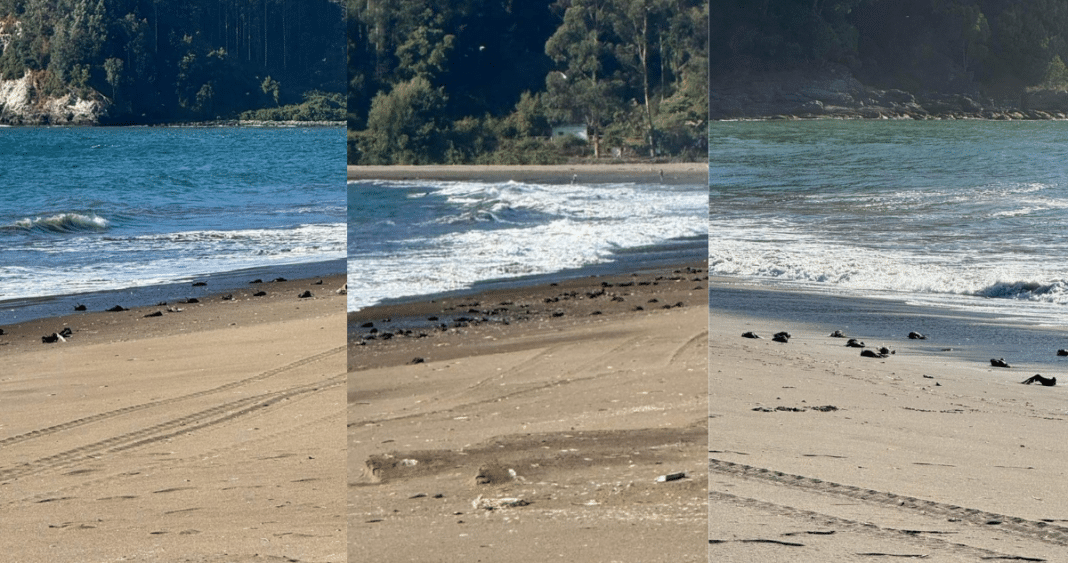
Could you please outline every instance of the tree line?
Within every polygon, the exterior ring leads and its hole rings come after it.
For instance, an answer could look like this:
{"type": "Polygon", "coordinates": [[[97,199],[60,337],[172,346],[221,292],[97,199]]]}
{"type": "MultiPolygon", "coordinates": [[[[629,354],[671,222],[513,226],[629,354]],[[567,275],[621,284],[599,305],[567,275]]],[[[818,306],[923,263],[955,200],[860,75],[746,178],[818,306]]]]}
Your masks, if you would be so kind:
{"type": "Polygon", "coordinates": [[[910,90],[1014,97],[1029,88],[1068,89],[1068,2],[1057,0],[726,0],[717,2],[717,17],[712,19],[710,31],[710,71],[719,77],[733,72],[790,69],[800,65],[830,63],[848,66],[859,79],[874,86],[910,90]]]}
{"type": "Polygon", "coordinates": [[[667,156],[704,158],[707,150],[707,60],[708,2],[699,0],[351,0],[347,3],[349,162],[363,164],[429,163],[546,163],[583,155],[602,157],[613,147],[644,157],[667,156]],[[559,143],[550,142],[552,125],[581,124],[588,128],[589,143],[572,140],[559,143]]]}
{"type": "Polygon", "coordinates": [[[341,114],[345,81],[344,7],[339,0],[207,0],[190,3],[182,0],[0,0],[0,28],[5,31],[0,65],[0,78],[20,79],[29,71],[34,72],[44,93],[61,95],[70,90],[84,97],[103,96],[110,100],[109,120],[119,123],[149,123],[230,118],[244,111],[294,104],[327,108],[332,103],[341,114]]]}

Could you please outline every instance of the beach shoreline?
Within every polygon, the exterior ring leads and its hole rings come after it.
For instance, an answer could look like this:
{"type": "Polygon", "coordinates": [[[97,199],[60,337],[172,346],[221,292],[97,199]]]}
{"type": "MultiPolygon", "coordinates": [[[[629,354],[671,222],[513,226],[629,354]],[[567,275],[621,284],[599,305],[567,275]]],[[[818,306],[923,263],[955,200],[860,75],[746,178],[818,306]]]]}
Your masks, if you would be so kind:
{"type": "Polygon", "coordinates": [[[612,164],[517,165],[435,165],[413,166],[347,166],[348,181],[371,180],[425,180],[503,182],[507,181],[556,184],[569,183],[638,183],[691,184],[706,185],[708,177],[708,163],[616,163],[612,164]]]}
{"type": "Polygon", "coordinates": [[[162,302],[174,302],[191,298],[214,298],[250,287],[249,282],[255,279],[268,281],[283,277],[287,279],[301,280],[305,279],[344,276],[346,263],[344,259],[293,264],[277,264],[199,275],[186,276],[183,280],[91,292],[0,300],[0,308],[8,324],[0,325],[0,328],[28,321],[69,315],[77,305],[85,305],[88,311],[100,311],[119,305],[128,308],[149,306],[162,302]],[[205,283],[203,286],[192,286],[195,282],[205,283]]]}
{"type": "Polygon", "coordinates": [[[1062,462],[1068,454],[1064,441],[1048,439],[1065,420],[1063,388],[1019,384],[1035,372],[1064,379],[1064,363],[1008,360],[1012,368],[993,367],[988,360],[999,343],[976,333],[977,342],[951,352],[941,328],[987,326],[991,334],[1012,332],[993,319],[956,319],[941,312],[876,300],[838,298],[760,288],[741,288],[715,277],[710,283],[709,384],[709,556],[715,560],[867,561],[870,554],[899,554],[941,561],[1031,557],[1054,561],[1063,553],[1068,515],[1056,500],[1068,493],[1062,462]],[[829,334],[835,329],[862,340],[868,350],[884,346],[895,352],[882,358],[869,358],[829,334]],[[909,340],[907,325],[928,336],[928,340],[909,340]],[[780,331],[791,334],[786,343],[774,342],[771,336],[780,331]],[[744,332],[755,332],[761,339],[742,338],[744,332]]]}
{"type": "MultiPolygon", "coordinates": [[[[658,245],[625,249],[614,254],[609,260],[580,267],[539,274],[481,280],[474,282],[469,286],[447,291],[409,295],[402,295],[384,299],[368,307],[414,303],[451,297],[470,296],[493,290],[530,287],[594,276],[616,276],[634,273],[689,267],[703,261],[708,237],[695,237],[684,239],[673,239],[658,245]]],[[[367,307],[347,311],[350,315],[367,307]]]]}
{"type": "Polygon", "coordinates": [[[696,261],[665,268],[484,290],[479,293],[368,307],[349,314],[349,548],[357,560],[389,554],[399,560],[418,560],[433,552],[451,560],[477,556],[530,562],[563,556],[581,562],[637,557],[644,561],[707,561],[704,533],[707,527],[705,452],[707,441],[706,322],[706,263],[696,261]],[[658,484],[657,478],[677,471],[685,477],[658,484]]]}
{"type": "Polygon", "coordinates": [[[865,297],[829,294],[760,284],[732,277],[713,276],[710,281],[710,309],[713,314],[741,314],[753,318],[766,317],[777,321],[784,326],[803,326],[817,332],[845,331],[866,340],[898,341],[913,330],[930,337],[924,340],[913,340],[900,343],[926,353],[934,353],[981,366],[988,364],[989,358],[1004,358],[1035,370],[1054,369],[1066,365],[1065,358],[1056,357],[1056,350],[1067,347],[1068,327],[1037,325],[1026,318],[989,311],[968,310],[954,306],[936,307],[908,302],[908,296],[884,297],[865,297]]]}
{"type": "MultiPolygon", "coordinates": [[[[407,335],[399,334],[386,343],[376,334],[390,330],[441,331],[441,323],[465,322],[461,332],[481,333],[489,329],[499,334],[494,339],[507,339],[509,332],[525,333],[531,325],[562,324],[578,318],[595,317],[610,319],[680,306],[706,305],[703,288],[707,287],[707,267],[697,259],[665,265],[647,266],[603,274],[556,275],[523,280],[503,280],[510,283],[486,282],[469,290],[411,297],[347,312],[350,372],[367,367],[365,348],[376,356],[383,349],[412,349],[411,340],[400,344],[407,335]]],[[[429,334],[424,339],[432,340],[439,335],[429,334]]]]}

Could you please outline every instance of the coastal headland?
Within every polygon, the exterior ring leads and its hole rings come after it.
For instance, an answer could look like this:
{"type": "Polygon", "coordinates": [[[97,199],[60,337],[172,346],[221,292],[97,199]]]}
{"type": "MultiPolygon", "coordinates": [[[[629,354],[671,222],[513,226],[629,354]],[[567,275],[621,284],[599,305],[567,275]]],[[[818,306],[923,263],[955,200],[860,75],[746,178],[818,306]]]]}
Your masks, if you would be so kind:
{"type": "MultiPolygon", "coordinates": [[[[710,292],[709,377],[709,558],[724,561],[871,561],[877,558],[922,558],[929,561],[1002,560],[1057,561],[1068,545],[1068,513],[1062,500],[1068,492],[1064,466],[1068,447],[1058,436],[1066,421],[1063,388],[1019,384],[1033,374],[1058,375],[1058,365],[1021,358],[1009,368],[992,367],[983,351],[997,342],[971,342],[966,352],[947,346],[947,335],[932,331],[924,340],[907,338],[908,330],[891,337],[884,328],[901,323],[923,326],[936,311],[909,311],[888,306],[880,311],[859,300],[852,309],[843,306],[837,319],[820,298],[797,293],[779,300],[797,311],[820,311],[820,322],[804,322],[774,306],[754,304],[750,312],[720,305],[725,295],[744,300],[745,290],[733,282],[713,279],[710,292]],[[871,350],[884,346],[895,352],[884,357],[868,357],[830,333],[839,329],[871,350]],[[789,332],[788,342],[774,342],[773,333],[789,332]],[[741,337],[751,331],[761,339],[741,337]]],[[[929,325],[948,327],[956,315],[946,314],[946,321],[929,325]]],[[[771,290],[761,287],[759,300],[767,302],[771,290]]]]}
{"type": "Polygon", "coordinates": [[[706,561],[707,495],[706,263],[698,262],[615,275],[592,276],[370,307],[349,314],[348,448],[349,551],[354,560],[388,559],[402,561],[506,560],[511,561],[706,561]]]}
{"type": "Polygon", "coordinates": [[[345,561],[343,489],[344,296],[335,292],[346,280],[342,275],[250,284],[247,289],[208,294],[192,302],[171,302],[113,312],[87,312],[5,325],[0,345],[4,368],[0,378],[0,399],[5,407],[0,429],[0,548],[23,562],[128,561],[345,561]],[[70,328],[72,332],[61,341],[44,344],[42,337],[70,328]]]}

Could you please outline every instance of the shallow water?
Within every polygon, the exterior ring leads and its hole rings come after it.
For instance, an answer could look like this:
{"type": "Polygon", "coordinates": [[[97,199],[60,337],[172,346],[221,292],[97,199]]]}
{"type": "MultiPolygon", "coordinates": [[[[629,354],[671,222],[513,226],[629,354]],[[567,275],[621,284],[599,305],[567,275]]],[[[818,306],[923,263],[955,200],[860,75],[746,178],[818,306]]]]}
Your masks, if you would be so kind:
{"type": "Polygon", "coordinates": [[[710,322],[714,324],[717,314],[736,314],[767,321],[770,332],[761,335],[766,338],[781,330],[798,335],[825,337],[835,330],[841,330],[848,336],[858,338],[870,346],[884,346],[936,357],[951,357],[988,368],[990,358],[1004,358],[1011,364],[1035,364],[1049,376],[1068,366],[1068,358],[1055,356],[1057,349],[1068,348],[1068,327],[1036,327],[1025,321],[1009,322],[1001,315],[957,308],[933,308],[885,298],[868,298],[814,293],[809,291],[773,290],[733,280],[720,278],[710,283],[710,322]],[[929,337],[925,340],[911,340],[906,337],[913,330],[929,337]]]}
{"type": "Polygon", "coordinates": [[[990,122],[984,121],[896,122],[818,121],[712,123],[710,134],[710,273],[783,288],[802,289],[825,295],[885,298],[923,306],[999,316],[1037,325],[1068,326],[1068,172],[1068,122],[990,122]]]}

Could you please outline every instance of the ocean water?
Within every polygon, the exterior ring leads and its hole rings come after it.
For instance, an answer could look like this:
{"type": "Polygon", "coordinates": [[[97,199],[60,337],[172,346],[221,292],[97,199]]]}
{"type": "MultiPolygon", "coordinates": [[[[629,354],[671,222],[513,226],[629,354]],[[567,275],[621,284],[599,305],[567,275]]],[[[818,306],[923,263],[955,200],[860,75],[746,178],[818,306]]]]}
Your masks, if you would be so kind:
{"type": "Polygon", "coordinates": [[[222,272],[342,260],[345,256],[344,133],[343,128],[49,128],[0,128],[0,316],[34,316],[19,305],[48,302],[49,297],[184,282],[222,272]]]}
{"type": "Polygon", "coordinates": [[[703,256],[707,225],[707,193],[703,185],[675,186],[625,183],[546,185],[510,182],[350,181],[348,185],[348,308],[351,312],[386,300],[460,290],[484,281],[529,277],[589,267],[620,259],[637,264],[678,247],[693,260],[703,256]]]}
{"type": "Polygon", "coordinates": [[[994,322],[1061,328],[1068,326],[1068,122],[912,121],[820,121],[713,122],[710,131],[709,274],[734,278],[742,282],[836,296],[890,299],[951,314],[983,315],[994,322]]]}

